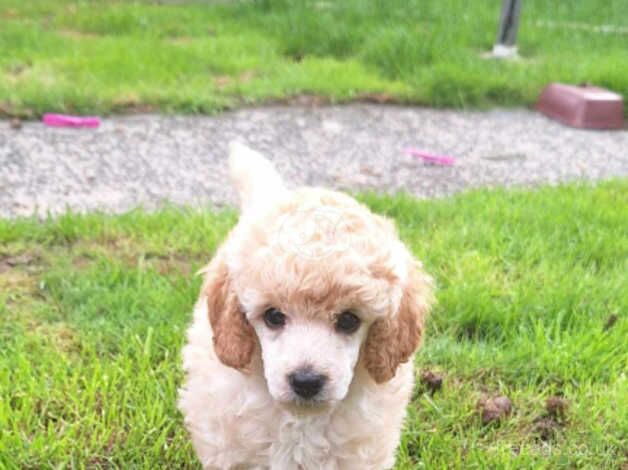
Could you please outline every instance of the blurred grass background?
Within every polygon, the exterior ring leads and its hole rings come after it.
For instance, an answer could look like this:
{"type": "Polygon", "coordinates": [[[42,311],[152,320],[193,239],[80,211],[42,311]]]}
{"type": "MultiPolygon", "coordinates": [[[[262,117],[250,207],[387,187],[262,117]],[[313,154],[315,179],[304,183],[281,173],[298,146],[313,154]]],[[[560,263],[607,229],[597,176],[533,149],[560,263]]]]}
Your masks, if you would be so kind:
{"type": "Polygon", "coordinates": [[[527,0],[523,6],[519,40],[521,61],[495,61],[479,57],[492,48],[496,35],[501,2],[481,0],[392,0],[296,1],[280,0],[197,2],[78,0],[0,0],[0,114],[32,117],[46,111],[107,112],[163,110],[168,112],[209,113],[229,107],[284,99],[303,94],[317,95],[333,101],[360,99],[388,102],[407,102],[434,106],[477,107],[530,104],[548,81],[591,82],[628,95],[628,2],[624,0],[568,0],[557,2],[527,0]],[[599,25],[615,25],[621,29],[595,30],[599,25]]]}

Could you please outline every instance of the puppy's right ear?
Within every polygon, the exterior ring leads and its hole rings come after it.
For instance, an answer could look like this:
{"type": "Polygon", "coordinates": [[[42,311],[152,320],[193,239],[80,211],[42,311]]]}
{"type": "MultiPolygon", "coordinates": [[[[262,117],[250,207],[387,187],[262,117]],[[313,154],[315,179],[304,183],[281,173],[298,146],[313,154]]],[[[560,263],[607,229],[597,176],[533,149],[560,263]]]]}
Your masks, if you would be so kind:
{"type": "Polygon", "coordinates": [[[399,308],[394,318],[377,320],[370,327],[364,349],[364,360],[366,368],[377,384],[383,383],[393,378],[399,365],[410,360],[420,343],[423,331],[425,318],[433,301],[432,286],[431,278],[424,274],[419,263],[413,261],[409,268],[408,279],[404,288],[399,308]]]}
{"type": "Polygon", "coordinates": [[[208,314],[213,333],[213,342],[215,353],[223,364],[236,369],[245,371],[251,360],[256,344],[254,331],[241,308],[236,294],[232,288],[227,267],[221,256],[217,255],[205,271],[205,279],[204,292],[207,297],[208,314]]]}

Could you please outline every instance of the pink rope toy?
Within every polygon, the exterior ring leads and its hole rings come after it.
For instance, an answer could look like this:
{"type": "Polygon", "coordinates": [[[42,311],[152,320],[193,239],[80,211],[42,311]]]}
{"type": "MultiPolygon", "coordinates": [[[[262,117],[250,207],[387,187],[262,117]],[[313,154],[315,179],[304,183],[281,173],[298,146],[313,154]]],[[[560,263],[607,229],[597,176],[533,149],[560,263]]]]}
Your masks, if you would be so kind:
{"type": "Polygon", "coordinates": [[[84,127],[95,128],[100,125],[100,118],[95,116],[88,116],[84,117],[67,115],[50,113],[43,114],[42,120],[46,125],[56,127],[68,127],[79,128],[84,127]]]}
{"type": "Polygon", "coordinates": [[[455,162],[455,158],[450,156],[430,154],[430,153],[414,148],[407,148],[403,150],[407,154],[421,159],[423,162],[433,164],[445,166],[452,166],[455,162]]]}

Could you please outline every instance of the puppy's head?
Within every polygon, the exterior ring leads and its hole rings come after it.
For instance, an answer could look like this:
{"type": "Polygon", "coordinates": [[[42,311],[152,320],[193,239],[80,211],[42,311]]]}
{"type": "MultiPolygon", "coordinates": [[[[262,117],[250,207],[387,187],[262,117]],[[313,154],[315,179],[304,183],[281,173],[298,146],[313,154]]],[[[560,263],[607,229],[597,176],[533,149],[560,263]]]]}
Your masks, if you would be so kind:
{"type": "Polygon", "coordinates": [[[419,345],[425,316],[431,301],[431,281],[399,240],[392,223],[373,213],[350,197],[336,192],[309,188],[288,192],[270,164],[258,154],[241,146],[234,146],[230,161],[233,177],[240,190],[243,207],[241,219],[207,270],[205,289],[216,354],[225,365],[246,371],[254,354],[260,354],[268,390],[275,400],[288,406],[317,405],[332,405],[346,397],[357,367],[363,367],[375,382],[381,383],[392,379],[399,364],[408,360],[419,345]]]}

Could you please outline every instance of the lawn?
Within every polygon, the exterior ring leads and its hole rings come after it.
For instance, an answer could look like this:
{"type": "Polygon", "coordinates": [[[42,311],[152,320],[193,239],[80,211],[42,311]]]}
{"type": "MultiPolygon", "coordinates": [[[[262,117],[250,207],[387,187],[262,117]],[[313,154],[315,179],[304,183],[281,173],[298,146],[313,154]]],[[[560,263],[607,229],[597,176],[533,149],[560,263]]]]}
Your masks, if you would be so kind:
{"type": "MultiPolygon", "coordinates": [[[[442,389],[433,393],[418,382],[395,468],[492,469],[558,468],[626,469],[628,446],[628,345],[628,322],[626,208],[628,204],[628,181],[612,181],[595,185],[575,184],[529,191],[480,190],[441,200],[419,201],[407,196],[360,195],[370,207],[397,220],[401,235],[438,281],[438,304],[429,323],[427,339],[416,362],[418,375],[428,370],[445,376],[442,389]],[[506,394],[513,402],[512,413],[494,423],[483,425],[477,407],[479,399],[506,394]],[[569,403],[564,414],[547,412],[545,401],[558,395],[569,403]]],[[[197,211],[169,208],[150,214],[136,211],[121,215],[66,215],[40,223],[33,219],[0,220],[0,468],[198,468],[174,403],[181,377],[179,353],[200,282],[193,272],[203,265],[237,218],[233,211],[197,211]]]]}
{"type": "Polygon", "coordinates": [[[159,1],[143,2],[100,0],[0,0],[0,114],[33,117],[47,111],[97,113],[158,110],[197,113],[212,112],[232,106],[287,99],[299,95],[318,95],[335,102],[356,99],[456,107],[530,104],[548,81],[592,82],[628,95],[628,33],[626,29],[627,0],[575,0],[555,2],[528,0],[524,1],[519,44],[523,59],[512,63],[481,59],[481,53],[490,50],[495,39],[501,1],[473,0],[302,0],[159,1]]]}

